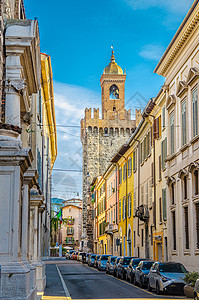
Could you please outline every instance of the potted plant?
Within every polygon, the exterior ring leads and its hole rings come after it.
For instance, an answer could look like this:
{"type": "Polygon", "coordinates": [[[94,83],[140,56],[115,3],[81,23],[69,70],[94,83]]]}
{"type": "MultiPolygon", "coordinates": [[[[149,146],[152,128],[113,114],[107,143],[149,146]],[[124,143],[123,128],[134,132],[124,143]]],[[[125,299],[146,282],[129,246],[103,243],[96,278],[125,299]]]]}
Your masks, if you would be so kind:
{"type": "Polygon", "coordinates": [[[189,298],[194,298],[194,288],[196,280],[199,278],[199,273],[195,271],[191,272],[186,273],[185,277],[183,278],[185,283],[187,284],[184,287],[184,291],[185,295],[189,298]]]}

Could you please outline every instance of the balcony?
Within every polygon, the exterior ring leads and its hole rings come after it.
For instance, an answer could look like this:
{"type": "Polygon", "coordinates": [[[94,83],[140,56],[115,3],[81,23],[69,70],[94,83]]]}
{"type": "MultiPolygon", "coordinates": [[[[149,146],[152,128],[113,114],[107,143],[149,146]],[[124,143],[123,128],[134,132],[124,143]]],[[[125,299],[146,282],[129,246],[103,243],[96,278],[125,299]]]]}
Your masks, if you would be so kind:
{"type": "Polygon", "coordinates": [[[105,232],[108,233],[112,233],[118,231],[118,225],[116,224],[108,224],[105,228],[105,232]]]}

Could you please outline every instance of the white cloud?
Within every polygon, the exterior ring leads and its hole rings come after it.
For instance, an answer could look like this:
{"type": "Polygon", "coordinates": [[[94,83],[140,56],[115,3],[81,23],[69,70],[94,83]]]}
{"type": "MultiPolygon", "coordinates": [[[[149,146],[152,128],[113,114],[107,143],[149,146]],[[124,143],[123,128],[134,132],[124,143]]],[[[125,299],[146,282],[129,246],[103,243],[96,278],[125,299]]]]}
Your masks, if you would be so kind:
{"type": "Polygon", "coordinates": [[[186,13],[192,4],[193,2],[193,0],[166,0],[168,1],[162,0],[124,0],[127,4],[131,6],[134,10],[145,10],[150,8],[157,7],[162,8],[177,14],[179,15],[184,14],[186,13]]]}
{"type": "MultiPolygon", "coordinates": [[[[82,170],[82,159],[80,135],[80,121],[84,116],[84,111],[86,107],[100,107],[100,95],[99,95],[91,90],[78,86],[54,82],[55,109],[57,129],[58,151],[58,156],[54,168],[63,169],[70,169],[82,170]],[[66,127],[68,126],[78,126],[76,127],[66,127]]],[[[78,172],[61,172],[53,171],[53,196],[56,197],[60,196],[65,199],[75,196],[75,193],[81,193],[82,185],[82,174],[78,172]]]]}
{"type": "Polygon", "coordinates": [[[155,44],[150,44],[143,46],[140,52],[139,53],[140,56],[144,58],[149,60],[158,61],[161,57],[165,49],[161,45],[155,44]]]}

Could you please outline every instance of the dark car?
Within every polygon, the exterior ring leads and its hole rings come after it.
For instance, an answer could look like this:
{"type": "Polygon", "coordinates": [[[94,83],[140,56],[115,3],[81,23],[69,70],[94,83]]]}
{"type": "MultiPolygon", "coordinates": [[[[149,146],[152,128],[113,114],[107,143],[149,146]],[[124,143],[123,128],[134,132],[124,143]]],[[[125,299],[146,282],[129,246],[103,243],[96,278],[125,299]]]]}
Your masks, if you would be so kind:
{"type": "Polygon", "coordinates": [[[116,268],[116,274],[117,278],[122,278],[124,281],[126,278],[126,274],[127,268],[130,263],[130,262],[133,257],[128,257],[124,256],[126,257],[121,257],[121,259],[120,259],[118,264],[116,268]]]}
{"type": "Polygon", "coordinates": [[[127,268],[127,280],[129,280],[132,284],[134,281],[135,270],[138,265],[141,262],[139,261],[147,260],[145,259],[138,258],[135,258],[131,259],[129,266],[127,268]]]}
{"type": "Polygon", "coordinates": [[[183,295],[184,293],[184,287],[185,283],[184,281],[184,277],[187,272],[186,268],[180,263],[174,262],[155,262],[151,268],[148,277],[149,278],[148,285],[148,290],[155,289],[157,293],[158,294],[162,293],[160,292],[175,294],[179,294],[183,295]]]}
{"type": "Polygon", "coordinates": [[[116,269],[120,259],[121,259],[121,256],[118,256],[115,261],[113,265],[113,275],[116,276],[116,269]]]}
{"type": "Polygon", "coordinates": [[[88,265],[89,267],[93,267],[94,266],[94,262],[95,260],[96,254],[91,254],[88,259],[88,265]]]}
{"type": "Polygon", "coordinates": [[[109,274],[113,274],[114,268],[114,264],[116,260],[117,256],[109,256],[109,257],[106,264],[106,273],[109,274]]]}
{"type": "Polygon", "coordinates": [[[136,268],[135,272],[134,281],[135,286],[138,282],[139,283],[141,287],[149,286],[148,285],[148,276],[150,269],[154,263],[154,261],[150,261],[146,260],[147,261],[140,261],[140,262],[136,268]]]}
{"type": "Polygon", "coordinates": [[[86,253],[86,262],[88,265],[88,260],[90,255],[93,255],[90,253],[86,253]]]}
{"type": "Polygon", "coordinates": [[[106,264],[108,260],[108,258],[111,256],[109,255],[101,255],[98,262],[98,268],[97,266],[98,270],[102,271],[105,270],[106,270],[106,264]]]}
{"type": "Polygon", "coordinates": [[[98,268],[98,264],[100,257],[100,255],[96,255],[94,263],[94,267],[97,268],[98,268]]]}

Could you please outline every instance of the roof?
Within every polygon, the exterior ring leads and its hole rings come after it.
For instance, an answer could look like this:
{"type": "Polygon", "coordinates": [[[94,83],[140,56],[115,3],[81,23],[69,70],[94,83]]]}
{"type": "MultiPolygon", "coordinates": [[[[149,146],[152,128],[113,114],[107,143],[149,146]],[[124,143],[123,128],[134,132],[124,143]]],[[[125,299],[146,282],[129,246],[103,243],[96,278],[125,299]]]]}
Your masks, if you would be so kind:
{"type": "Polygon", "coordinates": [[[104,70],[104,74],[116,74],[123,75],[123,71],[121,67],[117,65],[117,63],[115,61],[114,51],[112,51],[111,59],[109,64],[104,70]]]}
{"type": "Polygon", "coordinates": [[[166,71],[169,67],[172,62],[179,52],[182,47],[185,43],[188,38],[189,37],[199,21],[199,10],[197,6],[199,7],[199,0],[195,0],[192,5],[186,16],[180,26],[169,45],[163,55],[155,69],[154,72],[160,75],[164,76],[166,71]]]}
{"type": "Polygon", "coordinates": [[[113,163],[117,163],[119,160],[125,153],[130,147],[130,146],[129,144],[126,144],[122,145],[122,146],[112,159],[111,162],[113,163]]]}

